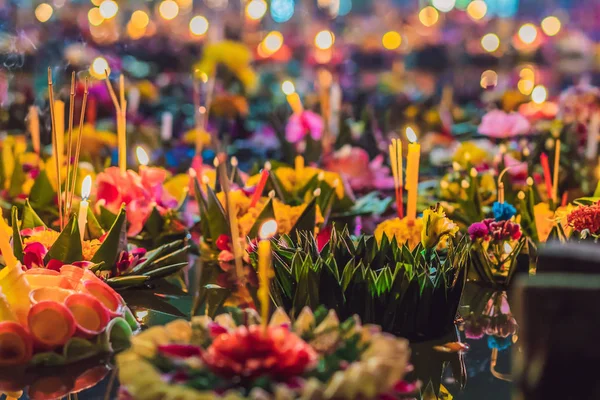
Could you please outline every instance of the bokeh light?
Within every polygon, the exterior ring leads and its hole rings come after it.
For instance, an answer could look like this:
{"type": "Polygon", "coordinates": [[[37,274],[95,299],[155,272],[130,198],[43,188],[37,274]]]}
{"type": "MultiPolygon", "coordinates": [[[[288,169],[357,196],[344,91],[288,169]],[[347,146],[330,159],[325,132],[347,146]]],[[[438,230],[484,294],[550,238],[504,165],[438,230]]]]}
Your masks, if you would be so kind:
{"type": "Polygon", "coordinates": [[[522,42],[526,44],[530,44],[534,42],[536,40],[538,32],[536,27],[532,24],[531,23],[527,23],[523,25],[519,28],[518,34],[519,38],[522,42]]]}
{"type": "Polygon", "coordinates": [[[190,32],[194,35],[199,36],[203,35],[207,32],[209,27],[209,23],[206,17],[199,15],[194,17],[190,20],[189,26],[190,32]]]}
{"type": "Polygon", "coordinates": [[[531,98],[533,102],[537,104],[541,104],[545,102],[547,98],[548,94],[547,95],[547,90],[543,85],[539,85],[535,87],[531,93],[531,98]]]}
{"type": "Polygon", "coordinates": [[[542,31],[548,36],[555,36],[560,31],[561,27],[561,23],[559,19],[555,16],[548,16],[542,20],[541,25],[542,31]]]}
{"type": "Polygon", "coordinates": [[[165,0],[160,3],[159,8],[159,13],[162,18],[166,20],[171,20],[177,17],[179,13],[179,6],[175,1],[171,0],[165,0]]]}
{"type": "Polygon", "coordinates": [[[532,93],[534,86],[534,82],[533,80],[525,79],[520,79],[517,84],[517,87],[520,93],[524,95],[529,95],[532,93]]]}
{"type": "Polygon", "coordinates": [[[255,20],[259,20],[264,16],[267,11],[267,4],[265,0],[252,0],[247,3],[245,11],[249,19],[255,20]]]}
{"type": "Polygon", "coordinates": [[[115,1],[111,0],[105,0],[100,4],[99,9],[100,14],[103,18],[108,19],[115,17],[117,14],[119,9],[118,5],[115,1]]]}
{"type": "Polygon", "coordinates": [[[139,10],[137,10],[132,13],[131,18],[131,22],[133,26],[139,29],[145,29],[148,25],[150,20],[148,15],[145,11],[139,10]]]}
{"type": "Polygon", "coordinates": [[[402,41],[402,37],[401,36],[398,32],[394,31],[389,31],[383,35],[382,40],[383,47],[388,50],[392,50],[396,49],[400,47],[402,41]]]}
{"type": "Polygon", "coordinates": [[[482,73],[480,81],[481,88],[488,89],[495,87],[498,83],[498,75],[495,71],[491,70],[487,70],[482,73]]]}
{"type": "Polygon", "coordinates": [[[315,45],[318,49],[325,50],[330,48],[334,45],[335,38],[332,32],[327,30],[322,30],[316,34],[314,41],[315,45]]]}
{"type": "Polygon", "coordinates": [[[439,18],[439,15],[438,10],[431,6],[427,6],[422,9],[419,13],[419,20],[424,26],[429,27],[433,26],[434,25],[438,22],[439,18]]]}
{"type": "Polygon", "coordinates": [[[280,23],[286,22],[293,16],[294,12],[295,4],[294,0],[272,0],[270,6],[270,10],[271,16],[275,22],[280,23]]]}
{"type": "Polygon", "coordinates": [[[492,33],[487,33],[489,34],[484,35],[481,40],[481,44],[484,50],[488,52],[493,52],[497,50],[499,48],[500,44],[500,40],[498,36],[496,34],[492,33]]]}
{"type": "Polygon", "coordinates": [[[437,9],[442,12],[448,12],[452,10],[455,6],[456,4],[456,0],[432,0],[432,5],[437,9]]]}
{"type": "Polygon", "coordinates": [[[535,71],[530,67],[525,67],[520,70],[519,75],[521,79],[534,81],[535,79],[535,71]]]}
{"type": "Polygon", "coordinates": [[[93,60],[89,70],[91,76],[97,79],[104,79],[106,69],[110,73],[110,68],[108,63],[106,59],[102,57],[98,57],[93,60]]]}
{"type": "Polygon", "coordinates": [[[287,80],[282,83],[282,90],[285,95],[290,95],[294,93],[295,93],[295,87],[293,83],[291,81],[287,80]]]}
{"type": "Polygon", "coordinates": [[[275,53],[282,47],[284,40],[283,36],[280,32],[276,31],[271,31],[273,32],[268,33],[262,42],[264,50],[269,54],[275,53]]]}
{"type": "Polygon", "coordinates": [[[488,9],[487,4],[482,0],[473,0],[467,7],[466,11],[470,18],[476,21],[480,20],[486,16],[488,9]]]}
{"type": "Polygon", "coordinates": [[[51,17],[53,13],[53,9],[52,6],[46,3],[40,3],[36,8],[34,12],[36,17],[39,21],[43,23],[48,21],[51,17]]]}
{"type": "Polygon", "coordinates": [[[89,23],[93,26],[98,26],[104,22],[105,18],[101,15],[100,10],[98,7],[92,7],[88,12],[88,19],[89,23]]]}

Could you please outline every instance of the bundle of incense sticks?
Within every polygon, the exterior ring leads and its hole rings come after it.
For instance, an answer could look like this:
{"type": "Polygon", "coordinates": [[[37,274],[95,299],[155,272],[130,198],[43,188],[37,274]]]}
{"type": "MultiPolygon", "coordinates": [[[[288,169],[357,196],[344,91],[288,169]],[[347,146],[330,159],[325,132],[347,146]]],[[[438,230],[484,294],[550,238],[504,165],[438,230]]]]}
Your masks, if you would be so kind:
{"type": "Polygon", "coordinates": [[[389,147],[390,163],[392,170],[394,180],[395,194],[398,218],[402,219],[404,216],[403,193],[403,171],[402,148],[402,143],[400,139],[393,139],[389,147]]]}
{"type": "Polygon", "coordinates": [[[125,99],[124,80],[124,76],[121,74],[119,81],[119,96],[120,100],[118,100],[109,79],[109,74],[107,70],[105,70],[105,82],[116,111],[117,124],[118,152],[118,162],[119,168],[122,173],[126,172],[127,163],[126,154],[127,156],[126,143],[126,117],[127,103],[125,99]]]}

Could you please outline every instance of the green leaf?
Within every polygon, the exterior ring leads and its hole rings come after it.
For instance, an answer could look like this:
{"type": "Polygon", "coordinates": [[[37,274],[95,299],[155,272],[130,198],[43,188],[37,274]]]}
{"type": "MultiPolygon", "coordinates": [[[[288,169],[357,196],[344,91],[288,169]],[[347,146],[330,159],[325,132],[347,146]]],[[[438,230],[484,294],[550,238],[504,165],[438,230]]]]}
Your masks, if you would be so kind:
{"type": "Polygon", "coordinates": [[[74,337],[67,342],[63,348],[63,355],[68,363],[79,361],[89,358],[95,355],[100,351],[99,347],[87,340],[82,338],[74,337]]]}
{"type": "Polygon", "coordinates": [[[88,238],[93,239],[97,239],[101,237],[105,232],[90,207],[88,207],[87,214],[87,222],[86,226],[88,235],[88,238]]]}
{"type": "Polygon", "coordinates": [[[34,228],[42,226],[43,227],[47,227],[42,220],[32,207],[28,199],[26,199],[25,204],[23,208],[23,212],[20,230],[34,228]]]}
{"type": "Polygon", "coordinates": [[[212,240],[210,229],[208,211],[208,206],[205,198],[202,192],[200,184],[197,176],[194,180],[194,192],[197,203],[199,208],[200,214],[200,220],[201,232],[203,236],[207,242],[212,240]]]}
{"type": "Polygon", "coordinates": [[[112,288],[116,289],[120,289],[137,287],[141,286],[151,278],[141,275],[127,275],[125,276],[120,276],[107,279],[106,281],[112,288]]]}
{"type": "Polygon", "coordinates": [[[229,226],[225,211],[212,188],[207,185],[207,215],[210,234],[210,238],[214,241],[216,241],[220,235],[229,235],[229,226]]]}
{"type": "Polygon", "coordinates": [[[121,252],[126,249],[127,242],[126,227],[126,212],[124,207],[122,207],[118,215],[101,245],[96,252],[91,261],[94,263],[99,263],[104,262],[105,267],[111,269],[115,264],[121,252]]]}
{"type": "Polygon", "coordinates": [[[316,198],[313,198],[307,206],[296,222],[294,226],[290,231],[289,236],[293,238],[298,232],[305,231],[314,232],[315,227],[316,215],[316,198]]]}
{"type": "Polygon", "coordinates": [[[595,196],[591,197],[582,197],[574,200],[574,203],[580,205],[588,206],[597,203],[599,200],[600,202],[600,195],[599,197],[595,196]]]}
{"type": "Polygon", "coordinates": [[[83,260],[81,238],[78,226],[77,216],[73,215],[65,227],[49,250],[45,258],[45,262],[54,259],[61,261],[64,263],[70,263],[83,260]]]}
{"type": "Polygon", "coordinates": [[[188,265],[188,262],[184,262],[180,263],[174,264],[154,269],[143,274],[152,279],[156,279],[166,277],[175,273],[179,271],[183,268],[188,265]]]}
{"type": "Polygon", "coordinates": [[[24,254],[23,253],[24,246],[23,245],[22,238],[20,232],[17,215],[18,211],[17,207],[13,205],[11,212],[11,222],[13,233],[13,252],[16,258],[22,263],[24,254]]]}
{"type": "Polygon", "coordinates": [[[131,289],[133,290],[128,290],[121,293],[128,306],[147,309],[183,318],[188,317],[176,307],[168,302],[165,297],[156,295],[151,289],[131,289]]]}
{"type": "Polygon", "coordinates": [[[168,257],[162,257],[166,254],[170,252],[171,256],[174,253],[173,250],[178,249],[183,245],[184,241],[182,240],[178,240],[173,242],[168,243],[146,253],[144,261],[137,265],[132,269],[131,273],[136,274],[140,274],[147,269],[151,269],[154,264],[158,259],[164,260],[168,257]]]}
{"type": "Polygon", "coordinates": [[[275,215],[274,211],[273,202],[270,198],[267,203],[259,215],[252,227],[248,235],[249,238],[252,239],[258,237],[258,233],[261,225],[267,220],[271,219],[275,219],[275,215]]]}
{"type": "Polygon", "coordinates": [[[156,237],[160,235],[163,229],[165,223],[164,219],[156,207],[153,207],[151,212],[144,225],[144,230],[146,230],[151,236],[156,237]]]}
{"type": "Polygon", "coordinates": [[[22,187],[26,179],[25,174],[23,170],[22,164],[20,162],[20,157],[18,154],[15,158],[15,163],[10,182],[9,191],[9,197],[14,198],[22,194],[22,187]]]}
{"type": "Polygon", "coordinates": [[[113,213],[105,207],[104,206],[100,206],[100,217],[99,221],[103,228],[105,229],[109,229],[114,223],[117,218],[117,215],[113,213]]]}
{"type": "Polygon", "coordinates": [[[52,205],[56,193],[49,179],[45,170],[41,170],[35,180],[30,192],[29,197],[34,205],[41,208],[45,206],[52,205]]]}

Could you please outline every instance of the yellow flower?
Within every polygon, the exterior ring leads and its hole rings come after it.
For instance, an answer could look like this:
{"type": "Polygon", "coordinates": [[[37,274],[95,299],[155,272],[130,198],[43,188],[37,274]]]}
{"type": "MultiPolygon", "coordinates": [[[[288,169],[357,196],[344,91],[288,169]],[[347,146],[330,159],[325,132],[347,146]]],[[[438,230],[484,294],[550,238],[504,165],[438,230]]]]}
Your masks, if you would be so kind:
{"type": "Polygon", "coordinates": [[[421,232],[421,242],[424,247],[428,249],[436,247],[441,240],[447,236],[454,237],[458,230],[459,229],[457,225],[447,217],[442,207],[438,204],[423,211],[423,228],[421,232]]]}
{"type": "Polygon", "coordinates": [[[251,51],[247,46],[240,42],[228,40],[210,44],[205,47],[202,59],[199,63],[195,65],[195,71],[200,79],[202,74],[210,76],[214,74],[219,64],[226,66],[242,83],[247,90],[252,90],[256,84],[256,76],[253,70],[250,66],[253,57],[251,51]]]}
{"type": "Polygon", "coordinates": [[[567,222],[567,216],[575,207],[571,204],[559,207],[556,211],[552,211],[547,202],[542,202],[534,205],[534,214],[536,229],[538,233],[538,238],[540,242],[546,242],[551,231],[555,224],[560,223],[565,231],[566,235],[571,229],[567,222]]]}
{"type": "MultiPolygon", "coordinates": [[[[288,167],[280,167],[273,171],[286,192],[295,192],[305,187],[312,178],[322,172],[324,173],[324,182],[333,187],[337,180],[336,194],[339,199],[343,199],[345,194],[343,185],[341,182],[341,178],[338,173],[327,171],[312,167],[306,167],[301,170],[303,171],[297,172],[294,168],[288,167]]],[[[249,178],[246,183],[247,186],[254,186],[260,181],[260,173],[249,178]]]]}
{"type": "Polygon", "coordinates": [[[423,219],[418,218],[410,224],[407,217],[402,219],[396,218],[384,221],[377,226],[374,232],[374,235],[378,243],[381,243],[384,233],[390,241],[395,237],[398,244],[402,244],[406,243],[411,249],[417,246],[421,239],[421,233],[423,225],[423,219]]]}
{"type": "Polygon", "coordinates": [[[183,199],[186,194],[189,187],[190,177],[188,174],[177,174],[166,181],[163,186],[166,191],[172,196],[179,201],[183,199]]]}
{"type": "MultiPolygon", "coordinates": [[[[81,153],[93,156],[98,154],[103,149],[107,147],[112,148],[117,146],[117,137],[115,133],[107,131],[97,131],[94,126],[90,124],[85,124],[82,131],[81,153]]],[[[72,141],[74,147],[77,140],[77,135],[73,135],[72,141]]]]}
{"type": "MultiPolygon", "coordinates": [[[[196,143],[196,139],[197,131],[194,127],[193,129],[188,130],[185,134],[183,138],[185,143],[191,145],[196,143]]],[[[200,130],[201,141],[203,146],[208,146],[211,142],[211,137],[209,133],[204,130],[200,130]]]]}
{"type": "Polygon", "coordinates": [[[143,81],[138,82],[137,87],[140,92],[141,97],[147,99],[151,101],[155,101],[159,98],[158,91],[156,87],[151,81],[147,80],[143,80],[143,81]]]}
{"type": "Polygon", "coordinates": [[[453,161],[459,163],[463,168],[467,168],[468,165],[479,165],[491,160],[491,155],[485,150],[481,148],[475,143],[471,141],[461,143],[456,151],[453,157],[453,161]]]}
{"type": "Polygon", "coordinates": [[[60,234],[59,232],[49,229],[45,229],[40,231],[35,232],[30,236],[23,239],[24,245],[32,242],[38,242],[44,245],[48,250],[52,246],[60,234]]]}
{"type": "Polygon", "coordinates": [[[83,258],[86,262],[87,261],[93,260],[92,259],[102,243],[97,239],[92,239],[94,240],[86,240],[82,241],[82,250],[83,258]]]}

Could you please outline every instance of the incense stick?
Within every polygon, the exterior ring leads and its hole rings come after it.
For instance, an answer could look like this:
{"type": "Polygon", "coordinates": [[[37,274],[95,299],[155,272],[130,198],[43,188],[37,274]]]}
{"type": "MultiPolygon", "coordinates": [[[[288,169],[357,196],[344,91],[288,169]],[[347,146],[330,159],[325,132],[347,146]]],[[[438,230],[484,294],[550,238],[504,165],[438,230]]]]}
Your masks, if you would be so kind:
{"type": "Polygon", "coordinates": [[[403,179],[402,175],[403,171],[402,160],[402,143],[400,139],[392,139],[392,143],[388,146],[390,157],[390,162],[394,180],[395,194],[398,218],[402,219],[404,216],[403,197],[403,179]]]}
{"type": "Polygon", "coordinates": [[[84,85],[84,92],[82,104],[81,111],[77,141],[75,152],[72,181],[70,188],[71,188],[71,192],[69,194],[70,199],[69,202],[70,206],[72,206],[72,200],[74,196],[75,186],[76,181],[78,172],[78,166],[79,162],[82,139],[83,127],[86,114],[86,110],[88,93],[88,78],[86,78],[84,85]]]}
{"type": "Polygon", "coordinates": [[[64,206],[64,215],[68,217],[70,213],[70,203],[69,198],[71,178],[71,174],[72,142],[73,121],[74,115],[75,87],[75,73],[73,70],[71,77],[70,99],[68,132],[67,141],[67,166],[65,186],[65,190],[66,196],[64,206]]]}
{"type": "Polygon", "coordinates": [[[54,98],[52,76],[52,72],[50,67],[48,67],[48,90],[51,119],[52,134],[53,144],[53,149],[55,160],[55,165],[57,177],[57,190],[59,210],[59,224],[61,231],[63,228],[63,214],[62,197],[61,180],[60,167],[58,153],[58,145],[56,135],[56,124],[54,108],[54,98]]]}

